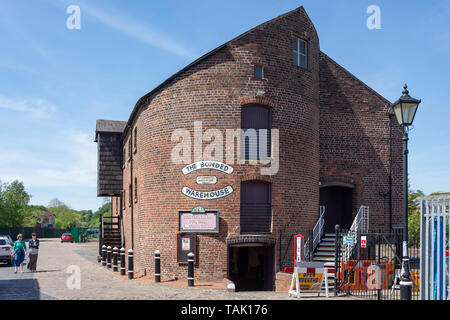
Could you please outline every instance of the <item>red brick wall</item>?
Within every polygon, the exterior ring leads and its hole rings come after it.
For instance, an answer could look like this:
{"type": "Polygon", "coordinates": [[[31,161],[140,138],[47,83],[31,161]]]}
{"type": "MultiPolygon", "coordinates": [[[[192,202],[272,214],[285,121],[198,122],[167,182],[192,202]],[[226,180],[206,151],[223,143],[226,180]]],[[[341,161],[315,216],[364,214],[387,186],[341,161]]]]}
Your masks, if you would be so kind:
{"type": "MultiPolygon", "coordinates": [[[[229,43],[216,53],[181,74],[151,97],[150,101],[139,111],[132,126],[138,126],[137,151],[133,156],[133,175],[138,178],[138,202],[134,203],[135,267],[137,273],[142,274],[146,270],[153,274],[153,254],[156,249],[161,250],[162,278],[187,277],[187,267],[176,263],[176,238],[178,227],[178,210],[191,210],[197,204],[209,210],[218,210],[220,218],[220,232],[216,234],[198,234],[198,265],[195,270],[200,278],[220,278],[227,275],[227,253],[226,238],[240,235],[239,213],[240,209],[240,183],[247,180],[260,179],[272,182],[273,224],[271,237],[278,239],[279,230],[283,229],[285,234],[312,227],[318,216],[319,141],[319,45],[316,32],[302,7],[290,13],[254,29],[229,43]],[[194,121],[203,121],[203,130],[214,128],[221,130],[225,137],[225,129],[239,129],[241,109],[244,104],[260,102],[273,108],[272,127],[280,130],[280,170],[275,176],[261,176],[258,166],[233,164],[235,170],[232,175],[202,170],[183,176],[181,170],[186,164],[173,165],[170,159],[171,150],[177,143],[171,142],[171,133],[178,128],[187,128],[193,134],[194,121]],[[295,33],[309,38],[309,71],[292,65],[292,37],[295,33]],[[180,193],[183,185],[203,191],[224,187],[230,185],[234,188],[233,194],[221,199],[200,201],[189,198],[180,193]],[[195,184],[196,175],[212,174],[218,176],[218,183],[213,187],[195,184]],[[253,80],[253,66],[254,62],[266,65],[264,74],[267,81],[253,80]],[[263,97],[256,97],[257,91],[264,91],[263,97]]],[[[124,216],[126,245],[128,250],[131,241],[130,210],[127,204],[124,216]]],[[[130,176],[129,161],[124,170],[124,187],[128,197],[130,176]]],[[[123,144],[128,148],[129,132],[123,144]]],[[[278,262],[278,249],[275,259],[278,262]]]]}
{"type": "MultiPolygon", "coordinates": [[[[242,181],[258,179],[272,182],[272,233],[266,236],[275,238],[275,272],[278,268],[280,229],[286,239],[291,234],[312,228],[318,216],[319,182],[347,182],[355,185],[355,209],[362,204],[371,206],[371,222],[381,227],[386,219],[388,204],[378,193],[387,191],[389,143],[389,123],[387,102],[325,56],[320,53],[319,41],[314,27],[303,9],[299,8],[253,29],[228,43],[222,48],[178,75],[150,97],[138,111],[132,123],[132,130],[137,126],[137,152],[133,154],[133,178],[130,171],[130,161],[126,161],[124,170],[125,208],[123,215],[126,249],[131,248],[131,233],[134,229],[135,269],[137,274],[153,274],[155,250],[161,250],[162,278],[187,277],[187,267],[176,263],[176,238],[178,227],[178,210],[189,210],[199,205],[208,210],[219,210],[220,232],[216,234],[198,234],[198,264],[195,271],[199,278],[221,278],[227,275],[227,250],[226,239],[240,235],[240,185],[242,181]],[[173,129],[184,128],[190,131],[193,143],[193,121],[203,121],[203,131],[213,128],[220,130],[225,137],[225,129],[239,129],[241,109],[247,103],[261,103],[272,108],[272,127],[280,130],[280,169],[275,176],[261,176],[259,166],[231,164],[235,170],[232,175],[206,170],[197,171],[184,176],[181,171],[185,164],[173,164],[170,159],[171,149],[179,143],[170,142],[173,129]],[[292,35],[309,37],[309,69],[305,70],[292,65],[292,35]],[[235,192],[218,200],[194,200],[180,193],[184,185],[200,191],[215,190],[231,184],[235,192]],[[128,203],[130,178],[138,179],[138,201],[133,203],[134,228],[131,226],[131,209],[128,203]],[[217,175],[218,183],[212,186],[195,184],[196,175],[217,175]],[[263,63],[266,81],[253,80],[253,63],[263,63]]],[[[398,127],[394,125],[395,132],[394,151],[394,213],[401,212],[401,159],[398,127]]],[[[129,129],[123,145],[128,149],[131,130],[129,129]]]]}
{"type": "MultiPolygon", "coordinates": [[[[368,205],[370,209],[370,228],[374,230],[380,229],[389,230],[389,197],[384,197],[380,194],[389,192],[389,145],[390,123],[388,114],[392,112],[389,102],[380,96],[326,55],[321,52],[320,65],[320,161],[321,165],[320,178],[323,183],[343,182],[353,184],[355,188],[353,194],[353,210],[355,215],[360,205],[368,205]]],[[[400,224],[402,213],[402,133],[394,117],[393,122],[393,216],[392,220],[393,224],[400,224]]]]}

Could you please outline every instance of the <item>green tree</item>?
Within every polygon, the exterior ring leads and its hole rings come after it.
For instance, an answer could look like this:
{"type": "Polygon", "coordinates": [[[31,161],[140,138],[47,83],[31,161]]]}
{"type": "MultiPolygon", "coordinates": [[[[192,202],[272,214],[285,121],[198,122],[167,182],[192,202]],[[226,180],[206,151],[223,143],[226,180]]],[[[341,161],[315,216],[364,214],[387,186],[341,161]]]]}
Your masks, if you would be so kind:
{"type": "Polygon", "coordinates": [[[82,224],[82,219],[80,215],[76,211],[71,209],[70,207],[59,200],[55,198],[50,201],[49,205],[48,210],[55,214],[55,227],[61,229],[66,229],[68,230],[72,227],[80,227],[82,224]]]}
{"type": "Polygon", "coordinates": [[[413,190],[409,189],[408,196],[408,233],[409,245],[413,245],[418,243],[418,241],[420,234],[420,210],[417,203],[416,199],[420,196],[425,196],[422,190],[413,190]]]}
{"type": "Polygon", "coordinates": [[[26,215],[26,209],[31,197],[25,190],[23,183],[16,180],[9,184],[2,184],[0,181],[0,227],[9,227],[22,226],[24,222],[26,215]]]}
{"type": "Polygon", "coordinates": [[[100,215],[107,216],[111,215],[112,207],[111,202],[109,201],[105,201],[103,205],[91,215],[87,214],[86,215],[85,225],[88,227],[95,228],[99,226],[99,219],[100,215]]]}
{"type": "Polygon", "coordinates": [[[418,211],[419,209],[417,204],[416,199],[417,198],[421,196],[425,196],[425,194],[420,190],[409,190],[408,195],[408,215],[410,215],[418,211]]]}

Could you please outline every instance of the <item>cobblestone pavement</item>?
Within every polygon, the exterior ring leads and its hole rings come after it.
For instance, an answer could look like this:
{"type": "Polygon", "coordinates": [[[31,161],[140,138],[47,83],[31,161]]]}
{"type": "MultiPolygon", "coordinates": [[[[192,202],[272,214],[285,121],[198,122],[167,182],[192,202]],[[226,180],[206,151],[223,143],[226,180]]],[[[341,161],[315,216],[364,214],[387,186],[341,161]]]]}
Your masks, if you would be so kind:
{"type": "MultiPolygon", "coordinates": [[[[179,287],[125,279],[101,266],[96,259],[98,247],[96,243],[77,244],[67,243],[61,244],[58,239],[41,239],[37,268],[37,272],[32,273],[27,270],[23,273],[13,274],[13,267],[0,266],[0,299],[109,299],[186,299],[190,300],[199,299],[223,299],[246,300],[275,299],[280,300],[290,299],[286,293],[268,292],[240,292],[234,293],[223,290],[217,290],[198,288],[179,287]],[[72,273],[67,273],[69,266],[79,266],[81,273],[81,284],[80,289],[68,289],[67,282],[72,273]]],[[[344,297],[332,298],[333,299],[349,299],[344,297]]]]}

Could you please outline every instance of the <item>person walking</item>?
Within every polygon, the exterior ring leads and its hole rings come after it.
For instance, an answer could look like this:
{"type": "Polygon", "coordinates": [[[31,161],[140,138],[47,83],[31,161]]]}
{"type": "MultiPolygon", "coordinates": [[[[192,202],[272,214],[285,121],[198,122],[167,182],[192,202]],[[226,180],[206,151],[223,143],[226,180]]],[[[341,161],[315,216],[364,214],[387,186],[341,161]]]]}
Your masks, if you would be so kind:
{"type": "Polygon", "coordinates": [[[17,237],[17,241],[14,242],[14,244],[12,254],[14,254],[14,269],[15,267],[14,273],[17,273],[18,268],[20,265],[20,269],[23,274],[23,263],[25,258],[26,252],[27,251],[25,241],[24,243],[22,234],[18,234],[17,237]]]}
{"type": "Polygon", "coordinates": [[[31,272],[36,271],[38,255],[39,245],[39,241],[35,233],[32,233],[32,238],[29,242],[28,244],[29,254],[29,263],[28,263],[27,267],[31,272]]]}

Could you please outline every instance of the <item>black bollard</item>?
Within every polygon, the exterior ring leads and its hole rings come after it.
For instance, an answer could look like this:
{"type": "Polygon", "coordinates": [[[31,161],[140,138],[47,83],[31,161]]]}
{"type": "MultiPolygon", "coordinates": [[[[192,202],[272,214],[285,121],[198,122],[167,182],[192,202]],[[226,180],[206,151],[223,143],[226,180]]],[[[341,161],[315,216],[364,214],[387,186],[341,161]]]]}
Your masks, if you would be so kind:
{"type": "Polygon", "coordinates": [[[130,249],[128,251],[128,279],[133,279],[134,275],[133,258],[133,251],[134,250],[130,249]]]}
{"type": "Polygon", "coordinates": [[[194,286],[194,253],[190,252],[187,256],[188,256],[188,286],[194,286]]]}
{"type": "Polygon", "coordinates": [[[106,252],[107,248],[106,245],[103,245],[102,248],[102,265],[105,266],[106,266],[106,252]]]}
{"type": "Polygon", "coordinates": [[[125,264],[125,248],[122,247],[120,250],[120,275],[125,275],[125,269],[126,271],[125,264]]]}
{"type": "Polygon", "coordinates": [[[111,250],[112,250],[111,246],[108,246],[107,249],[107,268],[111,268],[111,250]]]}
{"type": "Polygon", "coordinates": [[[160,273],[161,272],[160,267],[160,252],[161,251],[157,250],[155,252],[155,282],[160,282],[161,278],[160,273]]]}
{"type": "Polygon", "coordinates": [[[118,271],[118,249],[119,248],[115,247],[113,249],[113,271],[118,271]]]}

